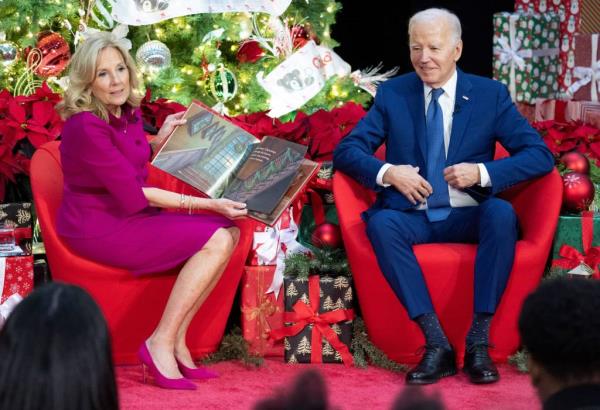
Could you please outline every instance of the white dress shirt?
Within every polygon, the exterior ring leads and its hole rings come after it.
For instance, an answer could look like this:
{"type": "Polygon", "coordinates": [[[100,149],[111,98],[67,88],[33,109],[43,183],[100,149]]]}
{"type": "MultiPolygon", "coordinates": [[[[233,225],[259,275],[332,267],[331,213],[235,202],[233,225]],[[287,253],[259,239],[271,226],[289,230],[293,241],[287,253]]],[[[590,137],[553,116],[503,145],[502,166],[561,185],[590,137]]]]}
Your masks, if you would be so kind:
{"type": "MultiPolygon", "coordinates": [[[[438,99],[443,115],[444,140],[445,154],[447,155],[451,135],[452,123],[455,107],[456,90],[457,80],[457,72],[456,69],[450,79],[441,87],[445,91],[438,99]]],[[[473,206],[479,204],[468,194],[455,188],[448,186],[451,207],[456,207],[473,206]]],[[[486,168],[482,163],[478,163],[480,174],[480,186],[485,187],[491,186],[489,174],[486,168]]],[[[386,187],[390,184],[383,184],[383,175],[392,164],[387,163],[382,166],[377,175],[376,180],[377,184],[386,187]]],[[[431,94],[432,88],[424,84],[425,116],[431,99],[431,94]]],[[[417,209],[427,209],[426,204],[420,204],[417,209]]]]}

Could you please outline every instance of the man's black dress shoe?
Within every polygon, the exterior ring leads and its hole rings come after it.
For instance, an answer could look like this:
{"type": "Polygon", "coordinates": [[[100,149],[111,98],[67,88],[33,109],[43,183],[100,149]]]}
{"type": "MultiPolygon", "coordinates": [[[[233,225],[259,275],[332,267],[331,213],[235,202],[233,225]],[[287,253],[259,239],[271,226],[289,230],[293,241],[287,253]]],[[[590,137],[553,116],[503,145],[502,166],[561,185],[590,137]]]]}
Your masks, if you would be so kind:
{"type": "Polygon", "coordinates": [[[488,353],[488,344],[475,344],[466,348],[464,359],[464,365],[463,370],[468,376],[471,382],[478,384],[492,383],[499,380],[499,374],[488,353]]]}
{"type": "Polygon", "coordinates": [[[406,374],[406,383],[413,385],[431,384],[437,382],[440,378],[457,374],[455,358],[455,353],[452,348],[448,349],[444,347],[430,346],[426,345],[424,353],[420,363],[406,374]]]}

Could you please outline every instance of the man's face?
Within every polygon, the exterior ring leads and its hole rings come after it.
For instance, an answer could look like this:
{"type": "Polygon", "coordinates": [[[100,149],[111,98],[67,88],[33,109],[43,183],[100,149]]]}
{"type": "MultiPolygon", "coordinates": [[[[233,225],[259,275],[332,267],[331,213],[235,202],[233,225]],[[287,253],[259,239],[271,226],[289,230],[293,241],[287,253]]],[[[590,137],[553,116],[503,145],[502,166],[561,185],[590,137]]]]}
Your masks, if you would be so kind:
{"type": "Polygon", "coordinates": [[[414,24],[410,33],[409,45],[410,49],[410,58],[415,71],[424,83],[433,88],[438,88],[444,85],[452,75],[456,67],[456,62],[460,58],[462,50],[462,41],[455,42],[453,38],[451,30],[445,20],[441,19],[431,22],[421,22],[414,24]]]}

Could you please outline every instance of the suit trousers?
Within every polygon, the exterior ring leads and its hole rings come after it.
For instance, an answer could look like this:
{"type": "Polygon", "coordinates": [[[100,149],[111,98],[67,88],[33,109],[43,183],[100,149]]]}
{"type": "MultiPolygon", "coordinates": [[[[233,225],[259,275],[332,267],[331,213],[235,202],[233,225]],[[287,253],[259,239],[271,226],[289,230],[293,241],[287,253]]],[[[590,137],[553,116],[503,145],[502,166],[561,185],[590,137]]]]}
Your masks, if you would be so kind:
{"type": "Polygon", "coordinates": [[[511,204],[504,200],[492,197],[475,206],[453,208],[446,221],[429,222],[425,212],[420,210],[403,211],[383,209],[373,214],[367,221],[367,234],[372,244],[381,270],[395,293],[413,319],[425,313],[434,313],[433,306],[421,269],[412,248],[415,244],[444,242],[467,243],[478,243],[474,271],[474,313],[494,313],[506,286],[513,263],[516,243],[518,235],[517,218],[511,204]]]}

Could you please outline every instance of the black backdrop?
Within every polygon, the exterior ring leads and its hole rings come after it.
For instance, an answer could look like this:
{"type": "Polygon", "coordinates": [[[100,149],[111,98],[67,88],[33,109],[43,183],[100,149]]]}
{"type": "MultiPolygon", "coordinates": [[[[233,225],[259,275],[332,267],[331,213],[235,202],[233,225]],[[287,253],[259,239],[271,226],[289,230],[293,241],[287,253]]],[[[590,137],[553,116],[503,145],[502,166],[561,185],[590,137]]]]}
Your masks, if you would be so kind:
{"type": "Polygon", "coordinates": [[[409,58],[407,29],[409,17],[416,12],[431,7],[440,7],[449,9],[457,15],[462,23],[463,53],[458,65],[463,71],[488,77],[492,77],[492,37],[493,33],[492,14],[499,11],[514,11],[514,0],[372,0],[346,0],[340,2],[343,8],[338,14],[330,36],[341,44],[334,50],[355,69],[362,69],[382,62],[386,70],[398,65],[401,72],[413,71],[409,58]]]}

